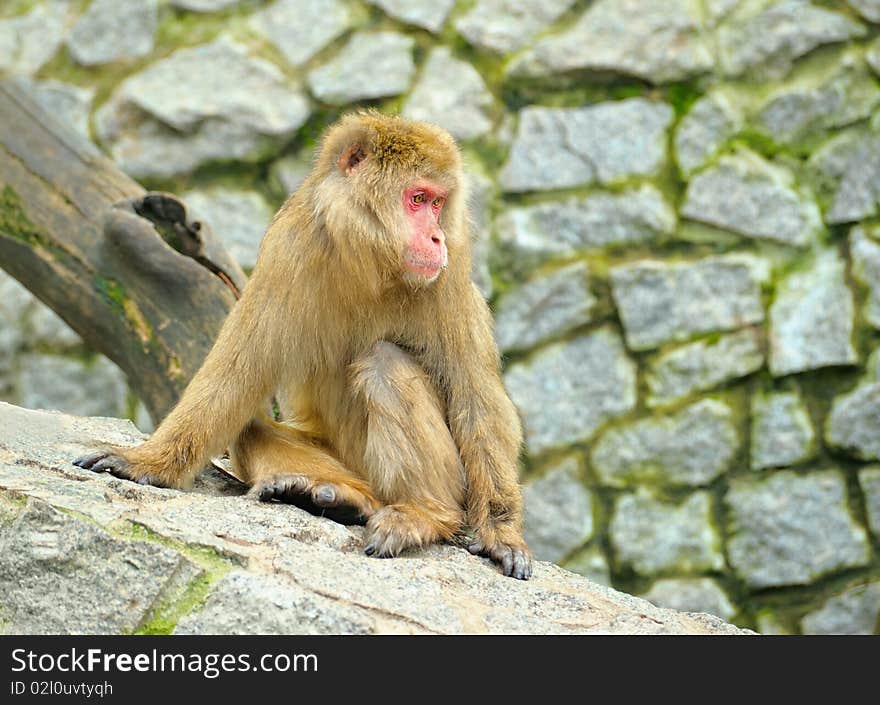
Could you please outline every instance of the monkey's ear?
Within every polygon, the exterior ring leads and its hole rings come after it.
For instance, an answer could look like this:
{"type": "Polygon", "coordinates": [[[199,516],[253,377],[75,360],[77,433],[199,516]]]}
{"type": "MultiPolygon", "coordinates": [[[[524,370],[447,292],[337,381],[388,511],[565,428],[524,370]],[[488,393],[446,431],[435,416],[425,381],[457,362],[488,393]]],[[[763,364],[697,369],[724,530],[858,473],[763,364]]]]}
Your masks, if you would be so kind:
{"type": "Polygon", "coordinates": [[[337,162],[340,172],[347,176],[351,175],[368,157],[368,153],[362,145],[358,144],[353,144],[344,149],[337,162]]]}

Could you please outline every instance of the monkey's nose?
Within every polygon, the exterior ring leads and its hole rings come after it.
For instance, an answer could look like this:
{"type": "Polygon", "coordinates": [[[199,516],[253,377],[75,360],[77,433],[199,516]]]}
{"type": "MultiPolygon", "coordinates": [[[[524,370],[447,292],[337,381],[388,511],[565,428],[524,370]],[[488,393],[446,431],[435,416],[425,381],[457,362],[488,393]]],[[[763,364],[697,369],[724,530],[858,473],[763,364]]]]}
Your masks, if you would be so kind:
{"type": "Polygon", "coordinates": [[[437,236],[433,236],[432,235],[431,240],[435,245],[440,245],[441,243],[441,239],[437,236]]]}

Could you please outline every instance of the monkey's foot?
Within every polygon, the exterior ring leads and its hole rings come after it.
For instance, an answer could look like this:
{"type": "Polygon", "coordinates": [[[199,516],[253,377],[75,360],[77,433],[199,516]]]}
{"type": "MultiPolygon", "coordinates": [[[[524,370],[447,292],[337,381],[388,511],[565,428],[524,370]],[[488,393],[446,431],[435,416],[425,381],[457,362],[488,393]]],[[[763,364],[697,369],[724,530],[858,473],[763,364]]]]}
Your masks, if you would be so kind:
{"type": "Polygon", "coordinates": [[[173,485],[162,481],[156,476],[142,470],[138,470],[124,457],[112,451],[105,450],[91,453],[82,456],[73,461],[73,464],[81,468],[100,473],[105,472],[118,478],[132,481],[144,485],[152,485],[162,487],[169,487],[173,485]]]}
{"type": "Polygon", "coordinates": [[[365,538],[366,544],[364,551],[368,555],[383,558],[397,556],[404,548],[425,546],[437,541],[452,531],[444,531],[443,523],[432,519],[425,513],[410,505],[389,505],[381,509],[367,522],[365,538]]]}
{"type": "Polygon", "coordinates": [[[524,541],[519,535],[508,527],[499,527],[488,530],[476,530],[476,536],[473,542],[467,548],[472,554],[485,556],[501,565],[504,575],[522,580],[528,580],[532,575],[532,558],[531,553],[524,541]]]}
{"type": "Polygon", "coordinates": [[[303,474],[279,473],[262,478],[254,484],[250,492],[264,502],[275,500],[285,503],[293,504],[317,516],[323,516],[342,524],[365,524],[375,511],[375,503],[355,487],[339,482],[322,481],[303,474]]]}

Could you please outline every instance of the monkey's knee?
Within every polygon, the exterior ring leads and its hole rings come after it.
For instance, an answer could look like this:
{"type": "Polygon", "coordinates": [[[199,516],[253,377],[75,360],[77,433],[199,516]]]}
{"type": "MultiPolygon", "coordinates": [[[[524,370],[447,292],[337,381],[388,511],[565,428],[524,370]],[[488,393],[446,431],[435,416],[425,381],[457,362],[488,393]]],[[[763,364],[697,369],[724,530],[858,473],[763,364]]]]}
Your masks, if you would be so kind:
{"type": "Polygon", "coordinates": [[[395,344],[380,340],[371,350],[352,365],[354,390],[366,405],[366,411],[373,423],[396,424],[412,431],[413,436],[427,436],[433,439],[452,438],[446,423],[445,406],[440,397],[436,386],[427,373],[410,354],[395,344]]]}
{"type": "Polygon", "coordinates": [[[394,411],[402,407],[410,407],[415,404],[426,404],[439,409],[440,402],[436,392],[426,373],[408,353],[395,344],[380,340],[370,350],[352,365],[353,381],[355,390],[366,402],[370,410],[381,411],[394,411]]]}
{"type": "Polygon", "coordinates": [[[353,365],[354,388],[364,404],[368,421],[364,459],[371,484],[385,503],[429,501],[450,508],[459,508],[463,502],[464,486],[463,468],[456,444],[446,423],[444,406],[430,377],[409,354],[394,344],[381,341],[353,365]]]}

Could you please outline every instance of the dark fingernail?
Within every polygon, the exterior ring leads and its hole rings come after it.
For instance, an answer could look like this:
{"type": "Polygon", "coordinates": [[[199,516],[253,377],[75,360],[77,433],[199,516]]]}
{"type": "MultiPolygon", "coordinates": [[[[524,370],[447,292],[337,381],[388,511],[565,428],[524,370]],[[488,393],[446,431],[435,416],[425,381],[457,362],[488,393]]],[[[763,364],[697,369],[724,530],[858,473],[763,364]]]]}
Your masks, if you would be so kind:
{"type": "Polygon", "coordinates": [[[513,558],[510,553],[506,553],[502,560],[503,571],[506,576],[511,576],[513,572],[513,558]]]}
{"type": "Polygon", "coordinates": [[[375,552],[375,546],[371,544],[364,548],[364,550],[365,554],[369,556],[373,555],[375,552]]]}
{"type": "Polygon", "coordinates": [[[316,491],[315,496],[316,501],[322,504],[330,504],[334,502],[336,497],[336,494],[333,487],[327,486],[323,486],[316,491]]]}
{"type": "Polygon", "coordinates": [[[84,469],[91,469],[94,464],[106,456],[105,454],[100,452],[94,452],[79,456],[73,461],[73,464],[84,469]]]}

